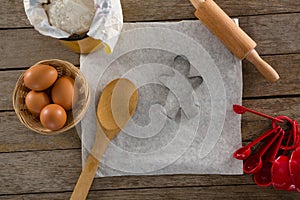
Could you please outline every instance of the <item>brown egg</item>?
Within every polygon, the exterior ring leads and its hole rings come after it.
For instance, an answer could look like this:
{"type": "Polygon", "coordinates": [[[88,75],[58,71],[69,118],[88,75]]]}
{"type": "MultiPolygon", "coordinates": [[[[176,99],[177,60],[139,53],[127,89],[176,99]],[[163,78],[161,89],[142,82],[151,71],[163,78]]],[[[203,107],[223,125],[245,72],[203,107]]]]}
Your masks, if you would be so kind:
{"type": "Polygon", "coordinates": [[[65,110],[59,105],[55,104],[49,104],[43,108],[40,114],[40,120],[43,126],[53,131],[61,129],[65,124],[67,119],[67,115],[65,110]]]}
{"type": "Polygon", "coordinates": [[[49,65],[39,64],[31,67],[24,73],[24,82],[25,86],[35,91],[41,91],[46,89],[50,87],[56,80],[58,76],[58,73],[56,69],[49,65]]]}
{"type": "Polygon", "coordinates": [[[70,110],[75,105],[78,98],[78,91],[74,84],[74,79],[70,77],[66,76],[63,76],[57,80],[54,85],[52,89],[51,94],[53,102],[60,105],[66,110],[70,110]]]}
{"type": "Polygon", "coordinates": [[[50,104],[50,99],[48,95],[44,92],[42,92],[30,91],[26,96],[25,100],[25,104],[27,108],[33,115],[38,116],[40,116],[39,115],[41,111],[46,105],[50,104]]]}

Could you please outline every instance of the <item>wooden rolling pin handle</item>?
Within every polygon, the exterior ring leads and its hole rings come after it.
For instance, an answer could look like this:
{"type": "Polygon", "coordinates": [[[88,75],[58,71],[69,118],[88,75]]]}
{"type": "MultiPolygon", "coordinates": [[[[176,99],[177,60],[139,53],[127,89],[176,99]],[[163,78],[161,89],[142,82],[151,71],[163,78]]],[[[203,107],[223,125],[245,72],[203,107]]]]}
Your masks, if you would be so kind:
{"type": "Polygon", "coordinates": [[[79,178],[71,196],[70,200],[84,200],[86,199],[90,188],[94,179],[94,177],[98,168],[99,162],[94,156],[90,154],[88,157],[84,167],[79,178]]]}
{"type": "Polygon", "coordinates": [[[266,62],[262,59],[256,51],[256,50],[253,49],[253,50],[249,52],[249,53],[246,57],[247,60],[253,64],[257,69],[267,80],[271,82],[275,82],[280,78],[277,72],[266,62]]]}
{"type": "Polygon", "coordinates": [[[279,79],[278,75],[274,69],[264,61],[262,60],[254,49],[256,47],[256,43],[238,26],[234,22],[213,0],[205,0],[203,3],[203,0],[190,0],[196,9],[195,16],[201,20],[225,45],[234,54],[241,60],[245,58],[254,64],[261,73],[265,76],[267,80],[273,82],[279,79]]]}

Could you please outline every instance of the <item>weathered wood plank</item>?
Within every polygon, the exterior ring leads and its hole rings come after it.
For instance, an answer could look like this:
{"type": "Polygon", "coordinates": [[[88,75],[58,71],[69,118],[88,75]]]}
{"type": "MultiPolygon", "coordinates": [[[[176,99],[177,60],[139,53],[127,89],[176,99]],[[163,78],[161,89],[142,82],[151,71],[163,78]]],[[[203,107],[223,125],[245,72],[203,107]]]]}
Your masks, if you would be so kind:
{"type": "MultiPolygon", "coordinates": [[[[175,187],[158,188],[153,185],[149,186],[155,188],[135,189],[111,190],[107,190],[103,189],[90,191],[87,199],[110,199],[108,200],[117,199],[251,199],[275,199],[273,200],[282,199],[295,199],[299,198],[299,194],[295,192],[289,192],[285,191],[275,190],[269,187],[265,188],[254,185],[245,185],[227,186],[191,187],[181,187],[176,185],[181,184],[180,180],[176,180],[175,187]]],[[[71,197],[71,192],[64,192],[58,193],[52,193],[30,194],[13,195],[1,196],[0,199],[9,200],[7,199],[37,200],[42,199],[46,200],[67,199],[71,197]]],[[[142,181],[148,177],[137,177],[136,181],[142,181]]],[[[164,178],[164,176],[158,176],[155,178],[159,179],[164,178]]],[[[203,178],[201,177],[193,176],[196,178],[203,178]]],[[[131,179],[133,177],[123,177],[131,179]]],[[[211,178],[215,178],[212,175],[211,178]]]]}
{"type": "Polygon", "coordinates": [[[0,28],[12,28],[25,27],[29,27],[31,26],[29,20],[28,20],[24,10],[23,1],[21,0],[11,0],[7,1],[3,0],[1,1],[0,14],[1,15],[0,22],[0,28]]]}
{"type": "MultiPolygon", "coordinates": [[[[18,29],[16,30],[0,30],[1,39],[0,42],[0,69],[7,68],[18,68],[27,67],[40,60],[51,58],[57,58],[67,60],[77,65],[79,64],[79,55],[76,54],[69,51],[56,40],[52,38],[43,36],[33,29],[18,29]]],[[[290,14],[242,17],[240,20],[240,24],[258,44],[258,49],[261,54],[275,54],[300,53],[300,36],[298,27],[300,23],[300,13],[293,13],[290,14]]]]}
{"type": "Polygon", "coordinates": [[[0,154],[0,165],[1,167],[0,172],[1,176],[0,183],[1,181],[0,194],[13,194],[43,191],[62,191],[74,185],[76,178],[80,172],[80,150],[57,151],[29,152],[27,153],[8,153],[0,154]]]}
{"type": "MultiPolygon", "coordinates": [[[[49,192],[72,191],[79,176],[81,169],[81,151],[73,149],[74,150],[58,150],[48,151],[30,152],[4,153],[0,154],[0,172],[1,176],[0,183],[0,195],[13,194],[49,192]]],[[[244,185],[253,183],[251,176],[232,176],[210,175],[166,175],[164,176],[133,176],[98,178],[93,182],[92,190],[100,189],[102,190],[109,189],[146,188],[153,187],[157,188],[164,187],[202,186],[219,185],[226,185],[239,184],[244,185]]]]}
{"type": "Polygon", "coordinates": [[[178,188],[180,187],[172,188],[151,189],[133,190],[111,191],[91,191],[89,194],[88,199],[147,199],[151,200],[154,199],[218,199],[247,199],[251,200],[264,199],[271,199],[275,200],[282,199],[299,199],[299,194],[295,192],[279,191],[275,191],[270,188],[263,188],[256,186],[237,185],[239,186],[226,186],[204,187],[188,187],[178,188]]]}
{"type": "Polygon", "coordinates": [[[79,148],[81,147],[80,140],[79,136],[76,134],[80,133],[79,124],[77,127],[70,130],[64,133],[57,135],[48,136],[39,134],[32,131],[26,128],[18,119],[14,112],[4,112],[0,114],[0,136],[1,140],[0,145],[0,152],[24,151],[33,150],[41,150],[62,149],[79,148]]]}
{"type": "MultiPolygon", "coordinates": [[[[188,19],[195,18],[193,14],[195,10],[188,0],[148,0],[138,4],[136,0],[121,0],[124,16],[124,20],[128,22],[131,21],[156,21],[180,19],[188,19]]],[[[225,0],[215,0],[230,16],[239,16],[263,14],[288,13],[300,11],[300,1],[288,0],[284,1],[280,0],[270,0],[266,1],[256,0],[247,1],[225,0]]],[[[24,11],[22,0],[12,0],[8,1],[2,1],[0,9],[0,28],[8,28],[31,27],[24,11]]]]}
{"type": "Polygon", "coordinates": [[[257,49],[260,54],[277,54],[296,53],[300,53],[300,34],[299,30],[300,22],[300,13],[293,13],[289,14],[283,14],[275,15],[259,16],[243,17],[239,18],[240,20],[240,26],[258,43],[257,49]]]}
{"type": "Polygon", "coordinates": [[[281,78],[275,83],[269,83],[256,69],[252,64],[247,61],[243,62],[243,96],[246,97],[272,96],[276,95],[280,96],[289,95],[300,95],[300,69],[299,65],[300,61],[300,54],[292,54],[290,55],[267,56],[263,56],[264,59],[277,70],[281,78]]]}
{"type": "Polygon", "coordinates": [[[13,68],[21,68],[28,67],[41,60],[53,58],[61,59],[69,61],[77,65],[79,64],[79,55],[68,50],[57,40],[50,37],[43,36],[33,29],[18,29],[14,30],[0,30],[1,39],[0,42],[0,61],[1,59],[0,69],[13,68]]]}
{"type": "Polygon", "coordinates": [[[24,73],[24,70],[16,70],[14,71],[4,71],[0,72],[0,81],[1,79],[0,86],[0,95],[1,93],[0,100],[0,110],[9,110],[13,109],[12,97],[16,82],[21,74],[24,73]]]}
{"type": "MultiPolygon", "coordinates": [[[[125,21],[149,21],[164,20],[189,19],[194,18],[195,9],[188,0],[163,0],[165,1],[157,0],[149,0],[143,3],[138,3],[134,0],[122,0],[122,5],[124,16],[125,21]]],[[[225,0],[217,0],[215,1],[229,16],[241,16],[263,14],[282,13],[299,12],[300,8],[299,7],[300,3],[299,2],[275,0],[262,1],[258,0],[245,1],[225,0]]]]}

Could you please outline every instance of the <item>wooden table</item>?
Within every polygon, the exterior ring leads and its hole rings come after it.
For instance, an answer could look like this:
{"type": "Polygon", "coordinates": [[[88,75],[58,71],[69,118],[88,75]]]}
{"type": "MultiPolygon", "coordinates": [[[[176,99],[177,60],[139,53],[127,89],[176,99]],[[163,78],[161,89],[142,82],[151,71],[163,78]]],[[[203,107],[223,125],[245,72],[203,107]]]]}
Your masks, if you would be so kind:
{"type": "MultiPolygon", "coordinates": [[[[75,129],[63,134],[55,136],[45,136],[37,134],[25,128],[18,120],[13,110],[11,95],[17,79],[24,70],[39,60],[54,58],[64,59],[79,66],[79,55],[66,50],[57,40],[43,36],[33,29],[25,15],[22,0],[1,0],[0,15],[0,102],[0,199],[68,199],[74,187],[81,170],[81,144],[75,129]]],[[[281,78],[276,84],[270,84],[247,62],[243,63],[244,86],[243,95],[243,104],[247,106],[272,115],[286,115],[300,121],[300,0],[215,0],[231,17],[239,17],[240,25],[258,44],[258,51],[279,73],[281,78]]],[[[89,199],[213,199],[217,198],[228,199],[299,199],[300,195],[294,192],[276,191],[269,187],[264,188],[256,186],[250,175],[234,176],[208,175],[167,175],[163,176],[136,176],[105,178],[96,178],[89,194],[89,199]]],[[[122,0],[125,22],[146,21],[159,21],[189,19],[194,19],[193,13],[194,9],[188,0],[122,0]]],[[[250,114],[243,115],[242,125],[243,141],[248,142],[254,139],[270,126],[270,121],[261,118],[250,114]]]]}

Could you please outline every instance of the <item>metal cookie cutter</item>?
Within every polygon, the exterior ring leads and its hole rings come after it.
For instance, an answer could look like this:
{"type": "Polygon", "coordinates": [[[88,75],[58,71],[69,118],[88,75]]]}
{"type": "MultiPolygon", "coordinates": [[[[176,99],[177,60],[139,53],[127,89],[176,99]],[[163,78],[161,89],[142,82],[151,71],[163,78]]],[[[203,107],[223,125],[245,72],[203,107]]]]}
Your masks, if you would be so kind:
{"type": "Polygon", "coordinates": [[[191,76],[190,73],[191,66],[189,61],[186,56],[182,55],[177,55],[174,59],[173,63],[174,73],[173,75],[163,75],[158,78],[169,90],[165,105],[166,110],[166,114],[170,119],[175,119],[181,109],[188,119],[195,117],[199,112],[199,106],[196,101],[196,95],[194,91],[203,83],[203,78],[200,76],[191,76]]]}

